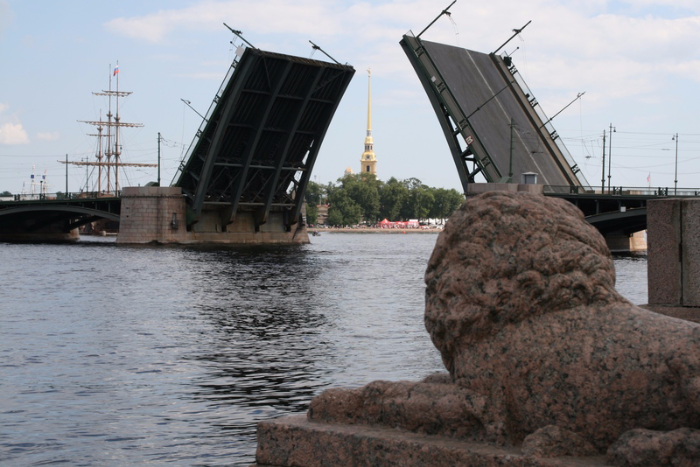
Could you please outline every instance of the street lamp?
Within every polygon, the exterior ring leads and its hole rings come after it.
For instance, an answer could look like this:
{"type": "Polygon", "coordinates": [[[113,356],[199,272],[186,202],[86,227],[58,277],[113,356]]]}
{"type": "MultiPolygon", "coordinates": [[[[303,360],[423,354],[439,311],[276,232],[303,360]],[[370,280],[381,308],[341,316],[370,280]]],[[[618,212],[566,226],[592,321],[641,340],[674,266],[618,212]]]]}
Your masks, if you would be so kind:
{"type": "Polygon", "coordinates": [[[604,130],[603,135],[603,140],[602,151],[603,155],[602,160],[602,165],[601,186],[601,195],[603,195],[605,191],[605,152],[606,134],[606,130],[604,130]]]}
{"type": "Polygon", "coordinates": [[[610,193],[611,185],[611,161],[612,157],[611,153],[612,135],[613,132],[616,132],[616,128],[611,125],[613,124],[610,124],[609,144],[608,159],[608,193],[610,193]]]}
{"type": "Polygon", "coordinates": [[[181,98],[180,100],[185,104],[199,116],[204,120],[208,122],[208,120],[201,114],[191,105],[191,101],[181,98]]]}
{"type": "Polygon", "coordinates": [[[672,138],[673,141],[675,141],[675,163],[674,184],[674,195],[678,194],[677,193],[677,175],[678,153],[678,133],[676,133],[672,138]]]}

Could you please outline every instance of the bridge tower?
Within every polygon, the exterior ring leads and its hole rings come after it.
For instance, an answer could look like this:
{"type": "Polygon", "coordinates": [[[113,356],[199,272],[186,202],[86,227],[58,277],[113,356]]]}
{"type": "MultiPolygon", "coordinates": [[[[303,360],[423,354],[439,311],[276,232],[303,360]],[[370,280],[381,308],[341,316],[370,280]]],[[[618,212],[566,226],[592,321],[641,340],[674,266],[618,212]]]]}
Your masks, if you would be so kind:
{"type": "Polygon", "coordinates": [[[375,152],[373,150],[373,142],[371,126],[371,70],[368,68],[368,102],[367,125],[366,136],[364,144],[364,151],[361,157],[361,173],[366,174],[377,175],[377,161],[375,152]]]}

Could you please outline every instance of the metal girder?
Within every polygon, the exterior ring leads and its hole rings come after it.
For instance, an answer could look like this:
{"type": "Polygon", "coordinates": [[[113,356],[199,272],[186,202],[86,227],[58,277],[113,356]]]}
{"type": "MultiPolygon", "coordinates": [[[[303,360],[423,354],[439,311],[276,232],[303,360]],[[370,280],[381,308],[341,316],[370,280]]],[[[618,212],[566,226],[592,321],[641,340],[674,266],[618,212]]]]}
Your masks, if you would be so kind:
{"type": "MultiPolygon", "coordinates": [[[[205,199],[205,195],[208,188],[220,144],[221,144],[223,134],[226,130],[227,123],[235,107],[236,99],[229,99],[225,101],[223,110],[217,118],[216,127],[210,147],[206,154],[202,171],[199,177],[195,196],[192,208],[198,217],[201,213],[205,199]]],[[[241,72],[244,76],[239,76],[239,79],[234,82],[233,95],[240,99],[239,90],[243,88],[245,81],[245,75],[249,74],[251,69],[244,67],[241,72]]]]}
{"type": "Polygon", "coordinates": [[[351,66],[306,59],[249,48],[245,50],[229,79],[222,86],[194,143],[175,185],[181,187],[194,214],[189,223],[196,222],[204,209],[216,210],[222,226],[234,222],[239,212],[253,211],[256,228],[265,223],[272,211],[285,211],[290,225],[297,222],[305,189],[320,145],[336,109],[355,71],[351,66]]]}
{"type": "Polygon", "coordinates": [[[404,35],[400,43],[417,74],[427,94],[442,128],[452,155],[465,193],[468,193],[468,184],[473,182],[473,174],[481,172],[489,183],[499,180],[502,176],[495,165],[490,163],[491,159],[486,149],[481,142],[476,132],[469,123],[467,115],[463,111],[435,65],[418,38],[408,35],[404,35]],[[475,169],[471,170],[466,166],[466,161],[462,156],[465,151],[456,136],[461,135],[464,139],[469,149],[474,156],[475,169]]]}
{"type": "Polygon", "coordinates": [[[638,231],[645,230],[647,226],[647,208],[637,208],[628,210],[624,212],[616,211],[587,216],[585,219],[604,235],[611,232],[621,231],[626,234],[630,234],[638,231]]]}
{"type": "MultiPolygon", "coordinates": [[[[264,126],[270,114],[286,78],[292,67],[292,63],[288,62],[279,77],[272,77],[277,81],[272,83],[269,73],[266,73],[268,81],[268,85],[274,86],[267,97],[268,101],[264,111],[260,116],[259,119],[253,126],[255,133],[252,143],[248,145],[247,150],[243,158],[243,167],[239,176],[231,188],[231,205],[230,210],[233,216],[235,216],[250,166],[254,154],[263,134],[264,126]]],[[[265,64],[265,58],[263,58],[263,64],[265,64]]],[[[257,223],[256,228],[261,224],[257,223]]],[[[264,70],[268,71],[267,66],[264,70]]]]}
{"type": "Polygon", "coordinates": [[[83,215],[95,216],[99,218],[103,218],[119,222],[120,218],[119,214],[84,207],[59,204],[44,204],[38,205],[25,204],[19,206],[0,209],[0,216],[6,216],[14,215],[26,212],[46,212],[73,213],[83,215]]]}
{"type": "MultiPolygon", "coordinates": [[[[550,156],[550,158],[567,181],[569,185],[576,186],[589,185],[583,178],[584,184],[579,179],[577,174],[580,170],[575,163],[571,167],[560,148],[555,141],[557,139],[556,130],[551,134],[546,126],[553,119],[549,119],[546,123],[542,122],[540,116],[529,101],[529,97],[520,86],[512,86],[512,91],[526,116],[532,127],[540,136],[540,140],[550,156]]],[[[510,80],[517,71],[513,65],[510,70],[506,64],[500,56],[490,53],[490,57],[496,68],[500,73],[504,80],[510,80]]]]}
{"type": "MultiPolygon", "coordinates": [[[[303,114],[307,107],[312,96],[308,94],[301,104],[296,117],[286,139],[284,149],[279,156],[276,165],[274,174],[268,184],[269,187],[267,195],[265,198],[265,206],[257,211],[256,220],[256,226],[263,224],[267,221],[275,192],[275,183],[279,178],[282,171],[291,144],[301,122],[299,116],[303,114]]],[[[318,69],[312,84],[312,88],[316,88],[323,74],[323,69],[318,69]]]]}
{"type": "Polygon", "coordinates": [[[480,173],[487,182],[498,182],[510,177],[517,181],[522,174],[533,172],[538,174],[539,182],[546,185],[587,186],[587,182],[576,168],[575,163],[549,123],[551,119],[544,118],[540,108],[534,109],[530,91],[510,61],[506,64],[503,58],[494,54],[486,54],[448,45],[425,41],[410,35],[404,35],[400,43],[424,88],[443,130],[465,191],[475,175],[480,173]],[[474,169],[464,168],[467,162],[473,163],[474,169]],[[464,157],[468,150],[472,158],[464,157]],[[461,148],[466,142],[467,150],[461,148]]]}
{"type": "MultiPolygon", "coordinates": [[[[294,206],[290,213],[290,221],[292,224],[297,222],[301,214],[301,210],[304,202],[305,193],[311,175],[311,171],[318,156],[319,151],[329,125],[318,126],[316,134],[306,157],[305,170],[301,172],[295,192],[294,206]]],[[[342,96],[347,88],[354,73],[354,68],[351,74],[347,74],[335,73],[324,82],[319,85],[318,89],[314,89],[314,93],[319,92],[323,88],[328,86],[331,82],[335,82],[338,87],[336,90],[342,96]]],[[[333,103],[322,108],[322,114],[319,119],[330,122],[337,108],[340,103],[340,99],[336,99],[333,103]]]]}

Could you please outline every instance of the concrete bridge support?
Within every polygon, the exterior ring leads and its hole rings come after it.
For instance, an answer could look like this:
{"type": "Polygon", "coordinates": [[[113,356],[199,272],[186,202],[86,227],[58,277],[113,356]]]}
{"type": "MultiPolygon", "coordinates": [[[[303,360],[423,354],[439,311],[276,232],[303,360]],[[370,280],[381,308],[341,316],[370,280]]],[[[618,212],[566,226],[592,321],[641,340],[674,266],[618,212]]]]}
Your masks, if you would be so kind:
{"type": "Polygon", "coordinates": [[[147,186],[145,187],[127,187],[123,189],[121,194],[122,202],[120,216],[120,226],[117,238],[117,243],[143,244],[148,243],[185,243],[187,236],[185,225],[185,202],[180,188],[147,186]]]}
{"type": "Polygon", "coordinates": [[[611,252],[621,252],[644,251],[648,248],[647,247],[644,231],[638,232],[631,235],[622,231],[616,231],[604,235],[607,245],[611,252]]]}
{"type": "Polygon", "coordinates": [[[143,244],[152,243],[175,244],[296,244],[309,243],[308,233],[305,225],[299,222],[287,230],[285,212],[271,212],[267,222],[256,230],[253,212],[238,212],[233,223],[222,227],[220,210],[210,208],[203,211],[198,221],[188,228],[186,214],[186,204],[180,187],[128,187],[123,189],[119,232],[116,243],[123,244],[143,244]]]}

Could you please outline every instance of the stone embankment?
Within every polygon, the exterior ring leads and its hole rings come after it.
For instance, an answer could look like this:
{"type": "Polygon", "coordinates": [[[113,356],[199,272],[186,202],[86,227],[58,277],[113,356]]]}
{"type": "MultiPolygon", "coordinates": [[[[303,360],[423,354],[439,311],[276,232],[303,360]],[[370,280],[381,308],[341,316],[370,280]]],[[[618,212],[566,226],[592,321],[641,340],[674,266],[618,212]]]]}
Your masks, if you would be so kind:
{"type": "Polygon", "coordinates": [[[317,232],[321,234],[326,233],[342,233],[375,234],[438,234],[443,230],[436,228],[425,229],[407,228],[403,229],[395,228],[310,228],[308,230],[309,234],[313,234],[313,232],[317,232]]]}
{"type": "MultiPolygon", "coordinates": [[[[416,467],[459,465],[467,467],[696,467],[700,465],[700,324],[662,315],[634,305],[616,292],[614,263],[605,240],[576,207],[565,201],[528,193],[492,192],[470,198],[456,211],[438,238],[425,273],[425,326],[448,371],[416,382],[376,381],[360,388],[327,390],[312,400],[308,413],[258,424],[257,465],[281,467],[401,466],[416,467]]],[[[686,288],[683,279],[689,270],[688,287],[695,289],[693,264],[683,264],[683,258],[696,258],[691,248],[699,237],[677,226],[694,225],[700,215],[684,219],[691,205],[665,210],[673,217],[666,222],[678,232],[657,237],[650,219],[650,255],[667,250],[669,283],[680,291],[686,288]]],[[[679,307],[694,299],[679,292],[656,300],[679,307]]],[[[650,280],[650,299],[655,287],[664,289],[650,280]]]]}

